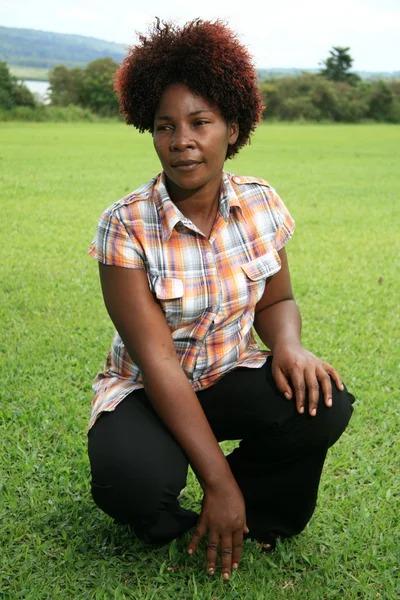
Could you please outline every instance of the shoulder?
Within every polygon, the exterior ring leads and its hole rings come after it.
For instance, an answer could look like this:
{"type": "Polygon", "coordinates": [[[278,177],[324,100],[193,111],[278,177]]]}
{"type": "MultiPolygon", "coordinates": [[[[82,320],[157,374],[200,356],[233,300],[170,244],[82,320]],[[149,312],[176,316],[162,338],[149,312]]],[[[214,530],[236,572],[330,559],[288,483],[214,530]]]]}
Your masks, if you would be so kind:
{"type": "Polygon", "coordinates": [[[266,180],[257,177],[237,175],[227,173],[233,190],[246,217],[251,222],[257,222],[270,223],[272,228],[277,231],[286,232],[284,237],[281,235],[283,242],[278,244],[280,248],[291,236],[294,230],[294,223],[293,219],[284,203],[276,191],[266,180]]]}
{"type": "Polygon", "coordinates": [[[279,200],[279,196],[273,187],[264,179],[258,177],[225,173],[228,177],[233,190],[242,205],[250,207],[254,209],[258,206],[261,210],[264,207],[273,208],[279,200]]]}
{"type": "Polygon", "coordinates": [[[247,186],[253,186],[266,188],[273,189],[267,181],[261,178],[256,177],[252,176],[239,175],[228,173],[226,173],[230,180],[232,184],[236,185],[240,187],[247,186]]]}
{"type": "Polygon", "coordinates": [[[120,218],[128,213],[133,214],[136,212],[139,213],[146,207],[152,209],[154,206],[153,197],[154,199],[154,187],[159,176],[157,176],[112,204],[102,213],[111,217],[120,218]]]}

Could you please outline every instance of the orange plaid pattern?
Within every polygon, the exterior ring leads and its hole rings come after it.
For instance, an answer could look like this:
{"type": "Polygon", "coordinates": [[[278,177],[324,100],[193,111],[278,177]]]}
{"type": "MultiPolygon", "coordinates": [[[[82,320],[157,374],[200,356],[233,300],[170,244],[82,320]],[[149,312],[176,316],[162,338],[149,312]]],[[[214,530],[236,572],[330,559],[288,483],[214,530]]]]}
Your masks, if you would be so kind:
{"type": "MultiPolygon", "coordinates": [[[[287,242],[294,232],[294,223],[284,204],[275,191],[262,179],[234,175],[223,172],[219,209],[209,238],[205,237],[197,227],[181,213],[168,196],[164,173],[108,208],[99,220],[96,236],[88,252],[102,263],[128,268],[146,270],[150,288],[159,301],[172,334],[178,358],[195,392],[207,388],[229,371],[240,366],[259,368],[266,362],[266,354],[255,341],[252,330],[255,305],[262,296],[267,279],[280,269],[280,260],[277,253],[287,242]]],[[[97,375],[93,385],[94,394],[90,427],[101,412],[113,410],[121,400],[134,390],[143,387],[140,369],[130,358],[120,337],[116,331],[103,371],[97,375]]]]}

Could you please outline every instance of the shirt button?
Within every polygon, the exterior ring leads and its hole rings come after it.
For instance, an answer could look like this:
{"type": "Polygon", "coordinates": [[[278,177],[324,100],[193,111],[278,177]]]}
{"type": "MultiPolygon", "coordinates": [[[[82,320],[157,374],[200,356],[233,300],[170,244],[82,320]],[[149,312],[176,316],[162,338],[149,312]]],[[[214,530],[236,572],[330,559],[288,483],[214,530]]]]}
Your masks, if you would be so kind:
{"type": "Polygon", "coordinates": [[[233,180],[235,183],[240,183],[241,181],[239,176],[235,176],[234,175],[233,180]]]}

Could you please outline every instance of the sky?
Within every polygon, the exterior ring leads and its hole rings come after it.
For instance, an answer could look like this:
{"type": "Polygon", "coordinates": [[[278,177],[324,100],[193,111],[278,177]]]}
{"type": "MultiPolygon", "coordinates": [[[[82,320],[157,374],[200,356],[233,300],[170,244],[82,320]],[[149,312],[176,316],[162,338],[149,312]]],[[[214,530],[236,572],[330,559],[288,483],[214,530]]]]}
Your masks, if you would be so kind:
{"type": "Polygon", "coordinates": [[[332,46],[349,46],[354,60],[353,69],[361,71],[391,71],[400,70],[400,0],[336,0],[332,2],[321,0],[208,0],[185,2],[181,0],[113,0],[102,6],[98,0],[0,0],[0,25],[91,36],[128,45],[135,44],[136,32],[145,32],[156,16],[164,20],[172,19],[182,23],[198,17],[205,19],[221,18],[227,21],[253,55],[257,68],[319,68],[321,61],[327,57],[332,46]]]}

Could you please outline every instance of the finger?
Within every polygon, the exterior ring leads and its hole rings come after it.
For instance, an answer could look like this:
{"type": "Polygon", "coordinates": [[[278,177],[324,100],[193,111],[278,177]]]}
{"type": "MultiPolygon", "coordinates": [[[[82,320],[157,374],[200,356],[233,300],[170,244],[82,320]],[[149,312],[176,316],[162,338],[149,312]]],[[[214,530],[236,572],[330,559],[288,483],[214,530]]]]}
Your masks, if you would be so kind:
{"type": "Polygon", "coordinates": [[[274,372],[274,379],[277,387],[280,392],[285,395],[288,400],[292,399],[292,390],[289,384],[288,380],[283,372],[279,367],[274,372]]]}
{"type": "Polygon", "coordinates": [[[244,534],[248,534],[250,530],[249,529],[247,526],[247,524],[245,524],[243,528],[243,532],[244,534]]]}
{"type": "Polygon", "coordinates": [[[219,543],[219,534],[216,532],[209,532],[208,538],[207,551],[207,570],[210,575],[213,575],[215,572],[217,555],[219,543]]]}
{"type": "Polygon", "coordinates": [[[324,398],[324,402],[326,406],[331,407],[332,405],[332,387],[331,380],[328,374],[325,369],[321,366],[319,370],[317,375],[320,383],[324,398]]]}
{"type": "Polygon", "coordinates": [[[340,376],[336,369],[329,364],[328,363],[324,363],[324,368],[327,373],[331,376],[336,386],[339,391],[343,391],[344,390],[344,386],[340,376]]]}
{"type": "Polygon", "coordinates": [[[231,573],[233,548],[232,547],[232,534],[222,536],[221,543],[221,560],[222,576],[224,580],[229,579],[231,573]]]}
{"type": "Polygon", "coordinates": [[[291,374],[291,379],[294,390],[296,402],[296,406],[299,413],[304,413],[306,386],[304,375],[303,371],[297,371],[291,374]]]}
{"type": "Polygon", "coordinates": [[[309,368],[311,369],[305,371],[305,378],[307,387],[308,401],[308,411],[311,416],[315,416],[317,412],[318,405],[320,393],[319,383],[317,377],[316,372],[314,368],[309,368]]]}
{"type": "Polygon", "coordinates": [[[237,569],[240,563],[241,554],[242,550],[243,542],[243,532],[238,531],[234,533],[232,540],[232,568],[237,569]]]}
{"type": "Polygon", "coordinates": [[[204,536],[207,530],[205,525],[200,521],[199,521],[188,547],[188,552],[189,554],[193,554],[196,550],[199,543],[204,536]]]}

